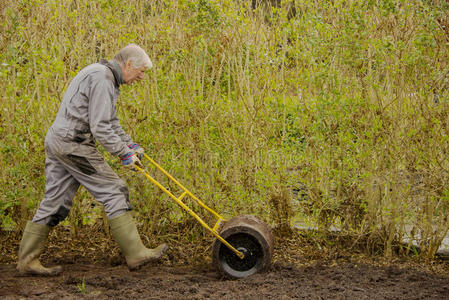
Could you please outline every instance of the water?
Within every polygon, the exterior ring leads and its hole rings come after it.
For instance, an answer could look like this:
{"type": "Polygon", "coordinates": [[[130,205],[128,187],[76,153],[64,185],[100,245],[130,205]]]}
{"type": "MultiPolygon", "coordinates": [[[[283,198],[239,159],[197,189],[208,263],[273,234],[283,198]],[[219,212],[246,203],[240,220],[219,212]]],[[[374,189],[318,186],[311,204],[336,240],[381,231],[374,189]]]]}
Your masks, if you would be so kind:
{"type": "MultiPolygon", "coordinates": [[[[439,256],[448,257],[449,259],[449,232],[448,232],[436,253],[439,256]]],[[[407,245],[410,241],[411,237],[411,231],[413,227],[412,225],[407,225],[405,226],[406,234],[403,239],[403,243],[407,245]]],[[[294,227],[298,229],[305,230],[316,230],[319,229],[315,226],[308,225],[302,224],[295,224],[294,227]]],[[[415,234],[415,236],[411,243],[413,246],[418,247],[419,245],[418,241],[420,237],[420,235],[419,234],[415,234]]],[[[335,226],[331,226],[330,229],[331,232],[337,232],[341,231],[341,229],[335,226]]]]}

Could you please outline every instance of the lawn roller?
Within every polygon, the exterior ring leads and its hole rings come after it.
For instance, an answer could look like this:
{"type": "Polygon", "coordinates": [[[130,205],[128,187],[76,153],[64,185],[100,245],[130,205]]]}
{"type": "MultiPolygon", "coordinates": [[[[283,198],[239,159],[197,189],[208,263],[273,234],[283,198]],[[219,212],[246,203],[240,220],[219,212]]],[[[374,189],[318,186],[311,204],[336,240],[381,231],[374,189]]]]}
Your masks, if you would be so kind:
{"type": "Polygon", "coordinates": [[[144,153],[144,157],[157,169],[165,175],[183,191],[181,195],[177,197],[151,176],[147,170],[143,167],[136,166],[137,170],[143,174],[153,183],[174,200],[186,211],[197,220],[200,224],[214,235],[216,239],[213,245],[212,254],[213,263],[224,276],[231,278],[243,278],[264,270],[270,265],[274,247],[274,240],[272,232],[269,226],[259,219],[251,215],[242,215],[226,220],[216,212],[206,205],[152,159],[144,153]],[[207,211],[217,218],[215,225],[211,227],[204,221],[181,200],[187,196],[194,200],[207,211]]]}

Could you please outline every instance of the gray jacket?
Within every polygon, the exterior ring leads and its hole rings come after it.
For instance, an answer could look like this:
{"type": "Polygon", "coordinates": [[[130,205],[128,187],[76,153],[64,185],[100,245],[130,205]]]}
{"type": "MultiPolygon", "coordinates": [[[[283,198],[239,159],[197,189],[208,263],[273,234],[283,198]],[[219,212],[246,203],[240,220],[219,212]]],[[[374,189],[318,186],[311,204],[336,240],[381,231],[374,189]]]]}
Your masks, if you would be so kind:
{"type": "Polygon", "coordinates": [[[66,141],[72,141],[78,143],[86,143],[95,139],[110,153],[117,156],[122,156],[132,151],[127,146],[132,143],[130,136],[126,134],[122,128],[116,115],[116,102],[120,92],[120,86],[123,82],[120,66],[114,61],[107,61],[103,60],[99,63],[91,64],[80,71],[69,84],[62,101],[56,118],[49,131],[56,136],[66,141]]]}

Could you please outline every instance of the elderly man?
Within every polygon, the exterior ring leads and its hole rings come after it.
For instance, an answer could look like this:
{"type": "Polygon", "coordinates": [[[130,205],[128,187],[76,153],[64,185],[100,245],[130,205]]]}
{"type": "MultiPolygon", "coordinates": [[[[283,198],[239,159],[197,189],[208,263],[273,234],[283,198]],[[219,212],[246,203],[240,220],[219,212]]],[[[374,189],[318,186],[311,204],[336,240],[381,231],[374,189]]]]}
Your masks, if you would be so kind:
{"type": "Polygon", "coordinates": [[[66,218],[72,205],[73,199],[80,185],[84,186],[104,207],[109,220],[111,231],[123,254],[130,269],[135,269],[148,262],[159,259],[169,249],[165,243],[154,249],[148,249],[142,243],[135,224],[130,213],[131,208],[126,185],[113,171],[95,147],[95,139],[111,154],[120,157],[123,165],[131,169],[140,164],[140,158],[144,150],[124,132],[116,115],[116,103],[121,84],[131,84],[135,81],[143,79],[145,70],[152,67],[152,63],[145,51],[137,45],[130,44],[119,51],[112,61],[103,60],[88,66],[81,70],[70,83],[65,94],[54,122],[48,131],[45,140],[46,160],[45,164],[46,188],[44,197],[32,221],[27,222],[20,245],[17,269],[21,273],[44,275],[58,275],[63,269],[59,266],[49,268],[43,267],[38,258],[42,251],[50,229],[66,218]]]}

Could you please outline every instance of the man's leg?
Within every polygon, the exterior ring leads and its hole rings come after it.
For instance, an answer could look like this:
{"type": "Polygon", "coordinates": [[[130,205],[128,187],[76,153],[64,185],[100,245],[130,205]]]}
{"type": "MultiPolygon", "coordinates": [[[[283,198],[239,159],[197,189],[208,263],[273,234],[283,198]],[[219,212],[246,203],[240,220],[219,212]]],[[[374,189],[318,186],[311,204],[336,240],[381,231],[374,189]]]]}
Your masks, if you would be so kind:
{"type": "Polygon", "coordinates": [[[34,223],[46,225],[53,227],[66,218],[73,204],[73,199],[81,184],[68,172],[63,164],[51,154],[47,153],[45,168],[46,182],[46,187],[44,197],[32,220],[34,223]]]}
{"type": "Polygon", "coordinates": [[[147,248],[143,245],[136,226],[130,212],[127,212],[119,216],[109,219],[112,234],[126,259],[127,264],[130,270],[137,269],[149,262],[156,261],[160,259],[168,250],[168,246],[165,242],[154,249],[147,248]]]}
{"type": "Polygon", "coordinates": [[[56,158],[49,153],[47,153],[45,168],[46,182],[46,189],[44,197],[32,221],[28,221],[23,234],[19,250],[19,259],[17,267],[20,273],[26,274],[49,275],[58,275],[63,269],[59,266],[49,268],[43,267],[38,258],[42,252],[51,227],[57,224],[67,216],[72,205],[73,198],[79,187],[79,183],[65,169],[56,158]]]}
{"type": "Polygon", "coordinates": [[[104,206],[106,213],[109,219],[122,214],[132,209],[129,200],[129,191],[124,181],[120,179],[117,175],[107,163],[94,146],[80,145],[70,154],[57,157],[60,162],[75,180],[85,187],[94,198],[104,206]]]}
{"type": "Polygon", "coordinates": [[[154,249],[149,249],[144,246],[141,240],[135,224],[129,211],[131,207],[129,202],[128,189],[125,184],[117,175],[98,152],[95,147],[87,145],[79,145],[72,154],[61,156],[59,159],[67,171],[94,196],[96,200],[103,204],[110,222],[112,234],[119,245],[126,259],[129,269],[135,269],[148,262],[157,260],[169,250],[167,245],[163,244],[154,249]]]}

